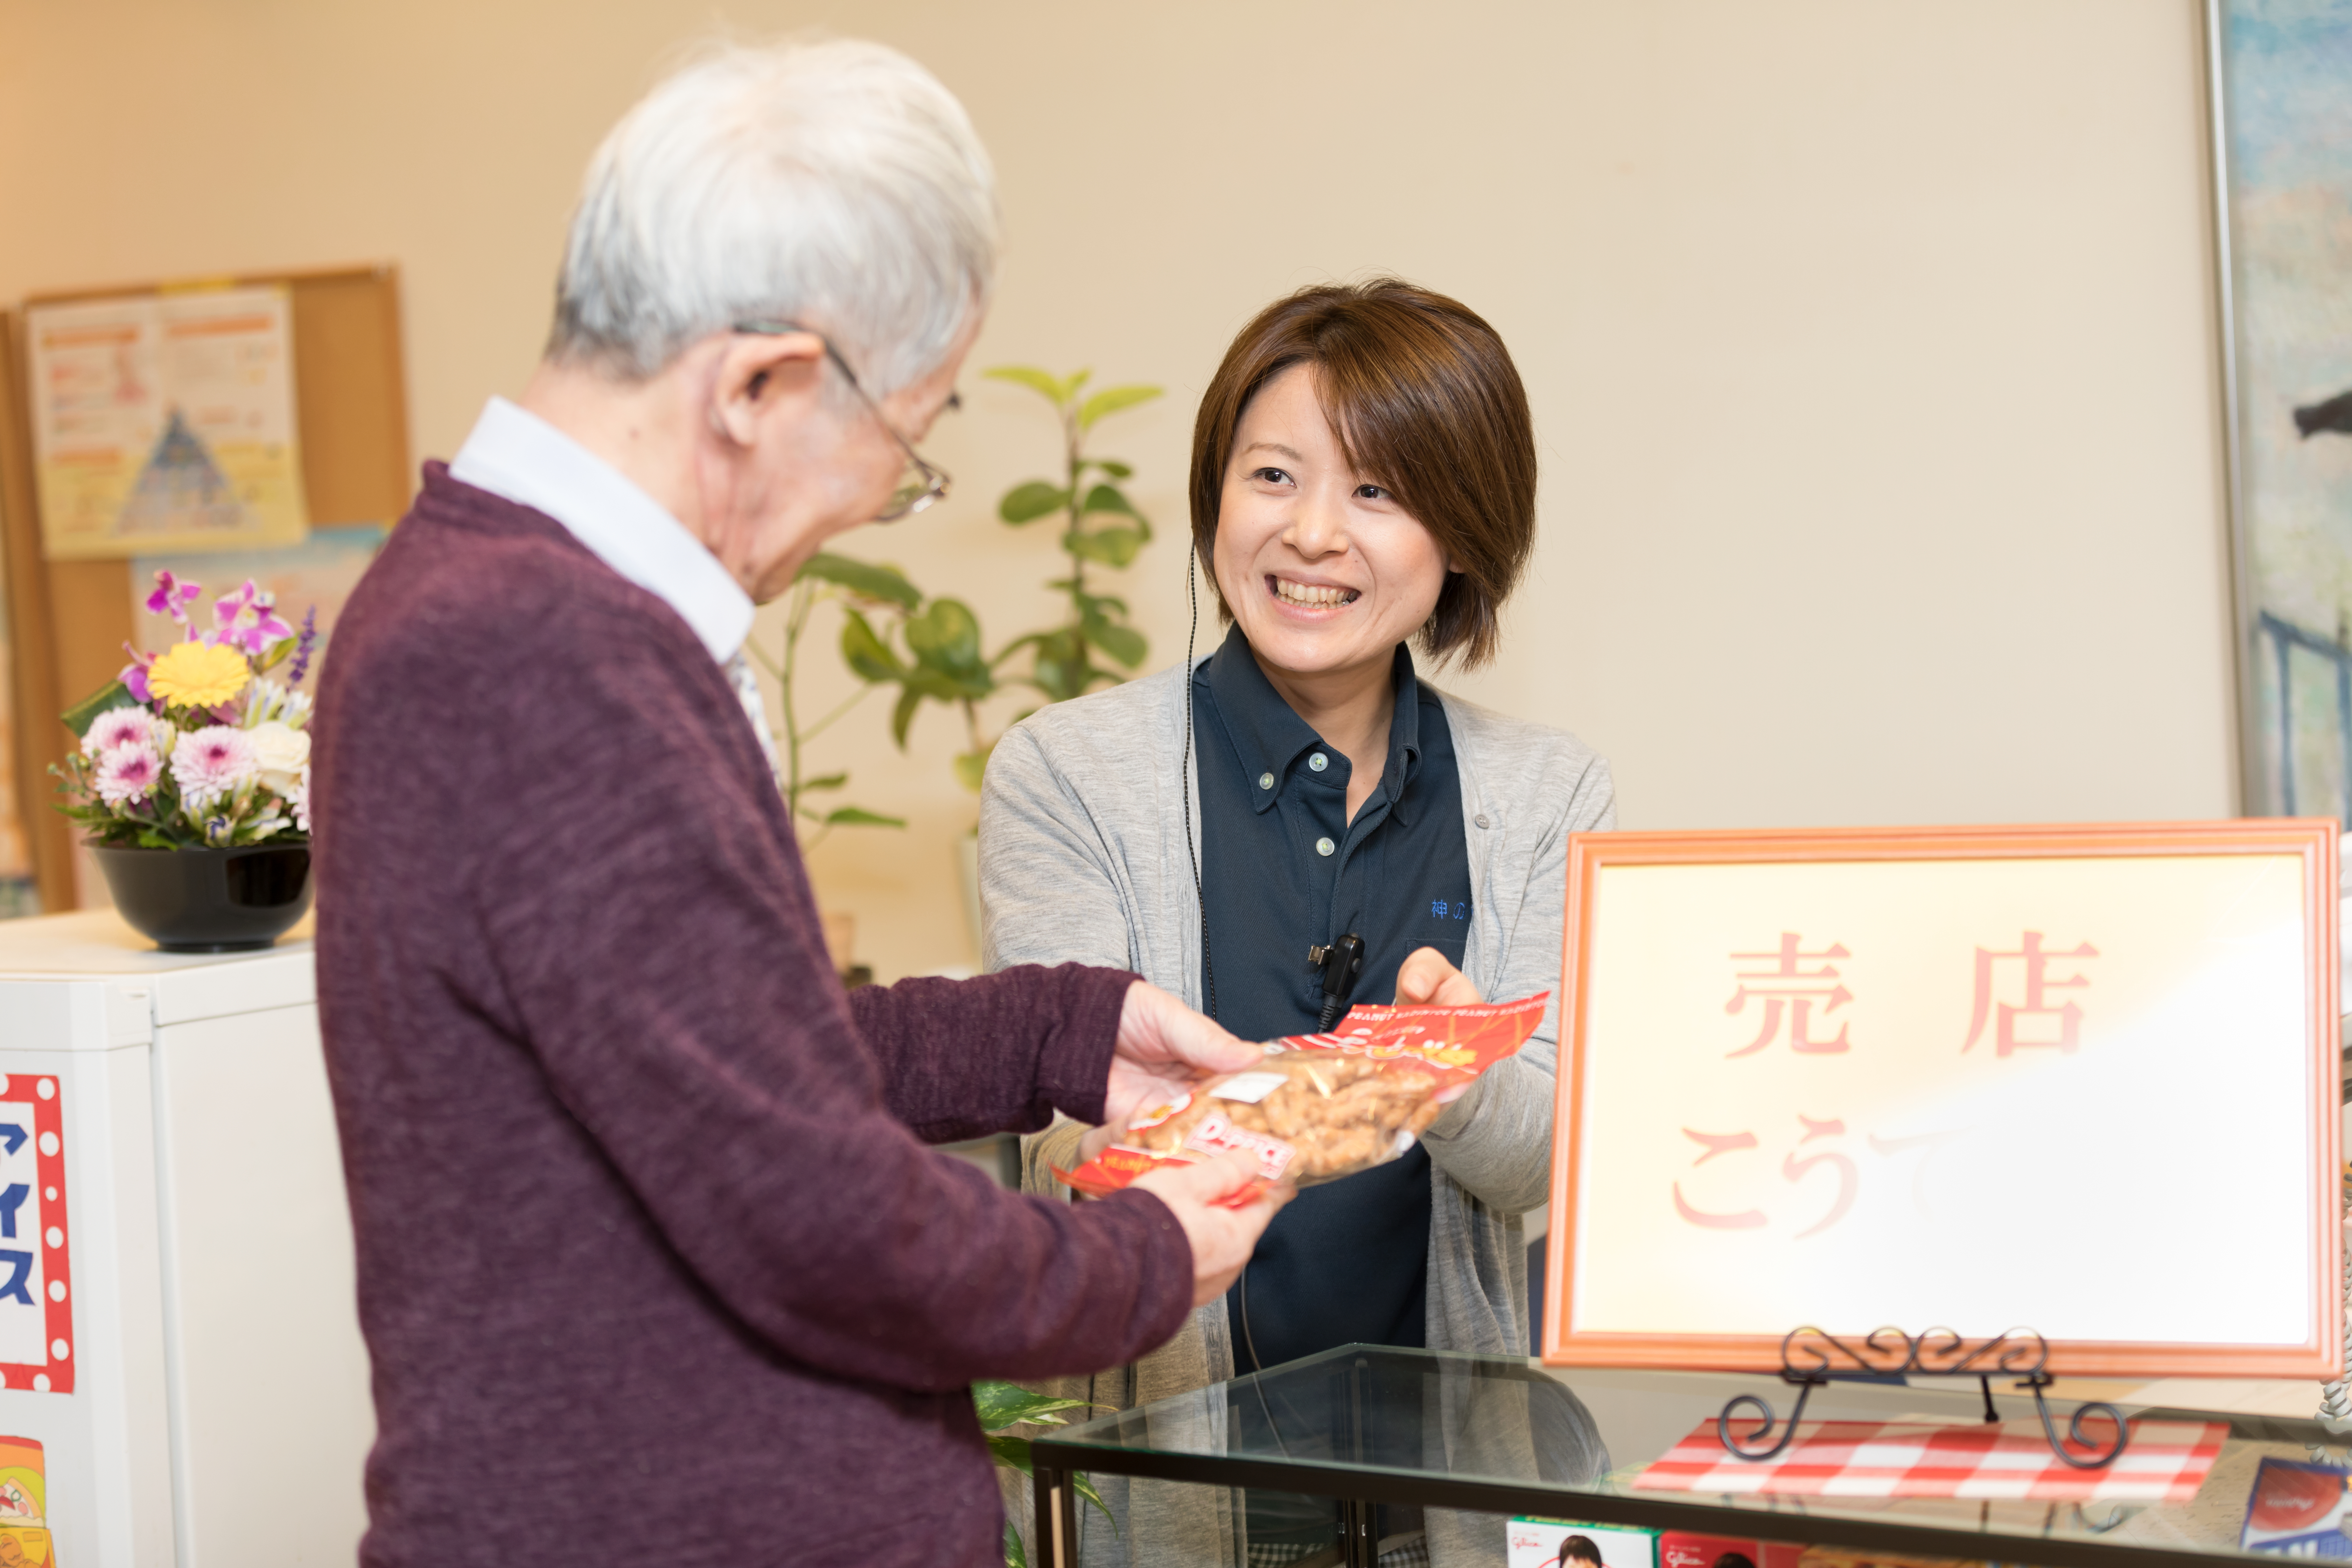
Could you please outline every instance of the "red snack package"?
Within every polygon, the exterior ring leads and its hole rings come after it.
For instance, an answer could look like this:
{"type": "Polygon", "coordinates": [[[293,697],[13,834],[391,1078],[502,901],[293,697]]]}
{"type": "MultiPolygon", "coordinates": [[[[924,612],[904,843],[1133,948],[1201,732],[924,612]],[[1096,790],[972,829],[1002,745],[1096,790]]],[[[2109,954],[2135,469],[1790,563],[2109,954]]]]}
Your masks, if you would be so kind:
{"type": "Polygon", "coordinates": [[[1191,1163],[1238,1147],[1255,1152],[1265,1181],[1287,1179],[1303,1185],[1332,1180],[1399,1158],[1450,1102],[1467,1091],[1486,1068],[1517,1052],[1542,1020],[1549,992],[1514,1002],[1455,1006],[1358,1005],[1328,1034],[1286,1037],[1266,1044],[1265,1064],[1210,1080],[1173,1103],[1147,1108],[1130,1120],[1118,1142],[1075,1171],[1055,1173],[1076,1190],[1098,1196],[1118,1190],[1147,1171],[1175,1163],[1191,1163]]]}

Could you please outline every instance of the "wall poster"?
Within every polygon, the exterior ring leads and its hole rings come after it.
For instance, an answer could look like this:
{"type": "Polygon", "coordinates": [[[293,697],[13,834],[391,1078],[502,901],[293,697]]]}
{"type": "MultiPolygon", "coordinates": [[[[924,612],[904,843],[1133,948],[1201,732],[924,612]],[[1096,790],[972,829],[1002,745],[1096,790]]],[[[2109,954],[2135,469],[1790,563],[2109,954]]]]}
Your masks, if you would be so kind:
{"type": "Polygon", "coordinates": [[[2352,79],[2352,0],[2207,0],[2213,160],[2218,184],[2226,437],[2233,519],[2243,810],[2252,815],[2332,815],[2352,826],[2352,123],[2345,114],[2345,83],[2352,79]]]}
{"type": "Polygon", "coordinates": [[[1597,834],[1571,839],[1544,1358],[1569,1363],[1777,1370],[1783,1336],[1804,1326],[1857,1339],[1883,1326],[1988,1338],[2021,1326],[2047,1338],[2053,1372],[2327,1378],[2340,1369],[2336,823],[2274,818],[2155,826],[1597,834]]]}
{"type": "Polygon", "coordinates": [[[246,548],[300,542],[308,528],[296,423],[290,299],[283,286],[156,293],[27,308],[35,462],[45,552],[52,559],[121,557],[160,551],[246,548]]]}

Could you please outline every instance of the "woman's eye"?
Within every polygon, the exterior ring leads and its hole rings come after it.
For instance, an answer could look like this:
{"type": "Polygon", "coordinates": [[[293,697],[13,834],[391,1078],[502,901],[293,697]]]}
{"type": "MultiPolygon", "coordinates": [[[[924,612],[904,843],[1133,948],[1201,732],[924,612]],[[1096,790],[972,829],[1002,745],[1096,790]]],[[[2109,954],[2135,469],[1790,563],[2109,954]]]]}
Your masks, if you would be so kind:
{"type": "Polygon", "coordinates": [[[1392,496],[1385,488],[1373,484],[1367,483],[1359,485],[1354,492],[1359,499],[1372,500],[1392,500],[1392,496]]]}
{"type": "Polygon", "coordinates": [[[1273,484],[1286,484],[1292,481],[1286,471],[1269,467],[1255,470],[1252,477],[1259,481],[1273,484]]]}

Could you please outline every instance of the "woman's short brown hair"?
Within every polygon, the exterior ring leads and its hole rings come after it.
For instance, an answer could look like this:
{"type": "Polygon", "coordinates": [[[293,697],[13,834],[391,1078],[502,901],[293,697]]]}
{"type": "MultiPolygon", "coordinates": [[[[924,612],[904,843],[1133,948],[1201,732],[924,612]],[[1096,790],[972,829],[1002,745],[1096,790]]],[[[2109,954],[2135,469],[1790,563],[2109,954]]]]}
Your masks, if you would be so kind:
{"type": "Polygon", "coordinates": [[[1235,431],[1250,399],[1271,379],[1297,363],[1316,365],[1326,415],[1351,465],[1389,489],[1404,510],[1426,527],[1454,565],[1419,637],[1430,657],[1475,666],[1492,658],[1499,638],[1499,611],[1524,568],[1533,545],[1537,463],[1528,403],[1515,366],[1496,332],[1474,311],[1448,298],[1392,278],[1307,287],[1267,307],[1235,337],[1202,398],[1194,427],[1190,510],[1195,550],[1213,586],[1213,542],[1235,431]]]}

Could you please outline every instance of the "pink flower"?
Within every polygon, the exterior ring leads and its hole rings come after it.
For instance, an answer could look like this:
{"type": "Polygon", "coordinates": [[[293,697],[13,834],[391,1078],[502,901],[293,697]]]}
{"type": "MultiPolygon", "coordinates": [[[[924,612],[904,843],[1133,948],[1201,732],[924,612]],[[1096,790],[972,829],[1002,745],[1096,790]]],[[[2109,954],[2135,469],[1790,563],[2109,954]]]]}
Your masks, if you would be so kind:
{"type": "Polygon", "coordinates": [[[295,636],[294,628],[275,614],[273,595],[259,589],[250,578],[236,593],[220,597],[214,605],[217,632],[214,641],[238,648],[251,658],[259,658],[279,641],[295,636]]]}
{"type": "Polygon", "coordinates": [[[175,622],[184,625],[189,621],[186,608],[201,593],[200,584],[191,582],[182,583],[169,570],[160,570],[154,574],[158,586],[146,599],[145,607],[152,614],[168,614],[175,622]]]}
{"type": "Polygon", "coordinates": [[[192,814],[214,800],[253,782],[258,773],[251,742],[243,731],[222,725],[212,725],[184,735],[174,746],[170,768],[186,805],[192,814]]]}
{"type": "Polygon", "coordinates": [[[144,709],[122,706],[101,713],[92,722],[82,739],[81,749],[85,757],[96,758],[130,745],[145,745],[151,741],[152,720],[144,709]]]}
{"type": "Polygon", "coordinates": [[[142,742],[107,752],[100,760],[95,774],[95,788],[101,801],[116,808],[140,804],[152,795],[162,778],[163,764],[153,748],[142,742]]]}

